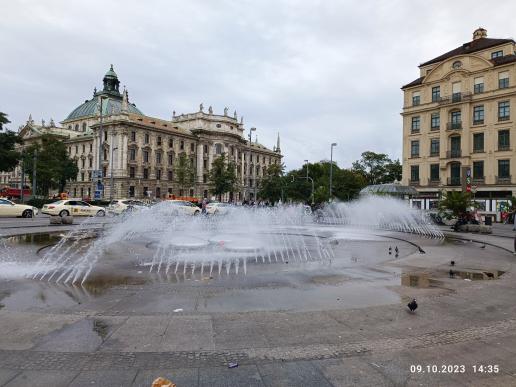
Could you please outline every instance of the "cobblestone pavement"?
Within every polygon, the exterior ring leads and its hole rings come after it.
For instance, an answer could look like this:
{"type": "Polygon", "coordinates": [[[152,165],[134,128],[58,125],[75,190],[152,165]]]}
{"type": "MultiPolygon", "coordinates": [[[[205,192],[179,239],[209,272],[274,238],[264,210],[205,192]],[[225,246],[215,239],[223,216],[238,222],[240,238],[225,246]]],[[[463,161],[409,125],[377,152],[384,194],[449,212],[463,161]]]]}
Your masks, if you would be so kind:
{"type": "MultiPolygon", "coordinates": [[[[164,375],[179,386],[266,386],[516,386],[516,283],[513,269],[516,258],[506,251],[472,242],[461,232],[462,241],[438,245],[412,238],[425,244],[425,255],[415,254],[382,266],[382,270],[401,267],[432,272],[448,270],[448,263],[452,258],[464,267],[475,269],[480,267],[501,268],[506,273],[497,281],[468,281],[440,278],[435,288],[424,289],[395,287],[400,296],[400,303],[351,309],[337,308],[315,311],[257,311],[241,313],[157,312],[150,308],[142,312],[135,305],[156,302],[154,298],[135,298],[142,290],[136,286],[117,289],[111,297],[94,299],[91,304],[44,309],[10,310],[0,307],[0,386],[149,386],[155,377],[164,375]],[[100,334],[82,329],[99,320],[106,324],[106,332],[100,334]],[[415,313],[406,312],[405,303],[412,297],[417,297],[420,307],[415,313]],[[239,367],[228,369],[229,362],[237,362],[239,367]]],[[[501,243],[497,236],[482,236],[482,241],[501,243]]],[[[0,294],[12,285],[8,282],[0,283],[0,294]]]]}

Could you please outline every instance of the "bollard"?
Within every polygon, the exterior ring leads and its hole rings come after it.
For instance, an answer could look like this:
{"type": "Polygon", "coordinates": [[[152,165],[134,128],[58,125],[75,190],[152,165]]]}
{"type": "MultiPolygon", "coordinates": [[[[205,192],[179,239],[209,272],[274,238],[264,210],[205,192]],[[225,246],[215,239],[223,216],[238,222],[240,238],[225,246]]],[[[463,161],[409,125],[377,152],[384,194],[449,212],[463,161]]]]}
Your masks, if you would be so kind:
{"type": "Polygon", "coordinates": [[[69,216],[71,215],[62,217],[62,224],[66,224],[69,225],[73,224],[73,216],[69,216]]]}
{"type": "Polygon", "coordinates": [[[62,224],[62,218],[59,216],[51,216],[50,219],[50,225],[58,225],[62,224]]]}

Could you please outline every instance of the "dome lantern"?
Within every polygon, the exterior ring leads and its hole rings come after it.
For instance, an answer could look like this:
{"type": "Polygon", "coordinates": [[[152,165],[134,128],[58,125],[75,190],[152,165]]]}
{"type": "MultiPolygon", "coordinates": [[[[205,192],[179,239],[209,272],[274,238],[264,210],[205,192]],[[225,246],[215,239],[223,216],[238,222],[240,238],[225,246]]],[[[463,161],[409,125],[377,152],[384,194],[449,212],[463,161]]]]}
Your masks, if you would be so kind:
{"type": "Polygon", "coordinates": [[[110,67],[110,68],[105,75],[103,79],[104,89],[103,87],[103,92],[113,94],[120,96],[119,87],[120,82],[119,81],[116,73],[114,71],[112,63],[110,67]]]}

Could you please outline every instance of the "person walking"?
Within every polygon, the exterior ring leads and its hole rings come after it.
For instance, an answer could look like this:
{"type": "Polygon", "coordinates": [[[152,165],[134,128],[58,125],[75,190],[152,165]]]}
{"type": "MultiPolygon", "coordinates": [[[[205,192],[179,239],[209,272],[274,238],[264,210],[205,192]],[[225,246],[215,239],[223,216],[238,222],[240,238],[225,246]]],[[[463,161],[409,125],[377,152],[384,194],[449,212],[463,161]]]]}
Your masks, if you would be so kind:
{"type": "Polygon", "coordinates": [[[201,212],[203,215],[207,215],[207,198],[204,198],[201,205],[201,212]]]}

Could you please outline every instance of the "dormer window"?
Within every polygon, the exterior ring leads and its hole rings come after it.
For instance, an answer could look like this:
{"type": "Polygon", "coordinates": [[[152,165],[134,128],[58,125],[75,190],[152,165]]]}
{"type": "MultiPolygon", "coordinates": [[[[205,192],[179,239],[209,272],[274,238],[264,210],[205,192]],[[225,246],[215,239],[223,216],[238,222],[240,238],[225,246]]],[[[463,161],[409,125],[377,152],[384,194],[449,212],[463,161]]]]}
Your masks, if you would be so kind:
{"type": "Polygon", "coordinates": [[[491,59],[496,59],[494,58],[502,57],[503,55],[503,50],[499,50],[499,51],[492,52],[491,55],[491,59]]]}

